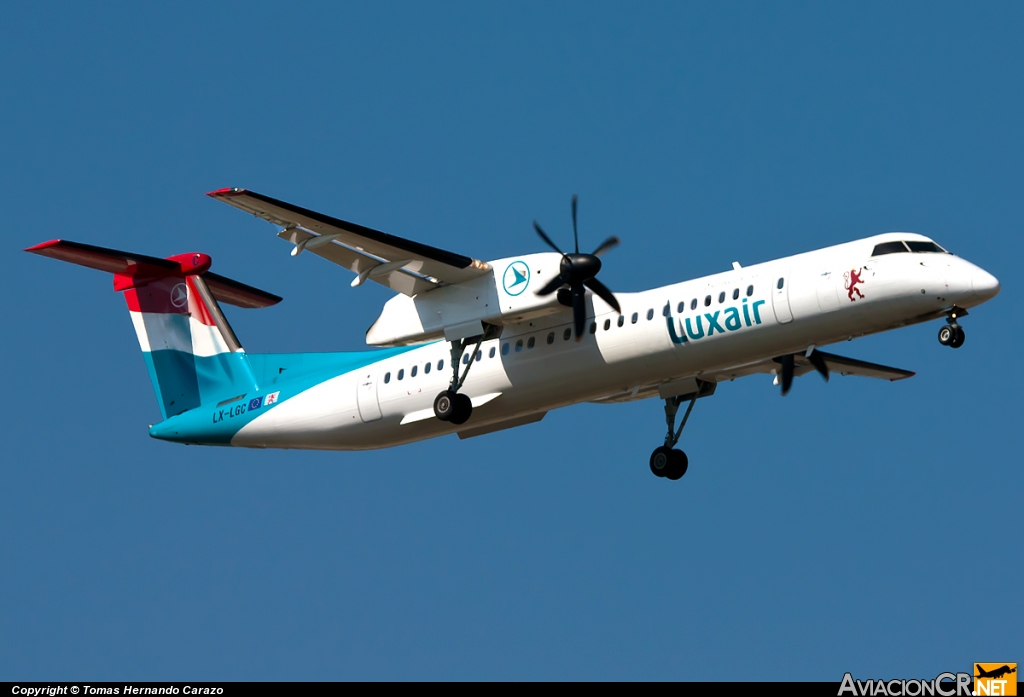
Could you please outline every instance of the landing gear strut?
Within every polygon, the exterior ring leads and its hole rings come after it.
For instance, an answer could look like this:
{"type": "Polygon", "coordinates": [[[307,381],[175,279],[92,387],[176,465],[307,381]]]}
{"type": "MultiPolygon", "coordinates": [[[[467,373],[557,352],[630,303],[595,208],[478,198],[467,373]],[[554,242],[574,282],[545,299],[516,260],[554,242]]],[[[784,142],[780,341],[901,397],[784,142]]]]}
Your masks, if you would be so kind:
{"type": "Polygon", "coordinates": [[[668,428],[664,443],[653,451],[650,458],[650,469],[655,476],[662,477],[672,480],[679,480],[688,470],[688,458],[685,452],[674,448],[678,441],[692,411],[697,399],[714,391],[714,384],[697,381],[697,391],[691,394],[671,397],[665,399],[665,405],[666,423],[668,428]],[[682,420],[677,430],[675,424],[679,406],[688,398],[689,403],[682,420]]]}
{"type": "Polygon", "coordinates": [[[958,317],[966,315],[966,311],[959,308],[955,308],[949,312],[947,319],[947,325],[939,329],[938,336],[938,340],[940,344],[954,348],[958,348],[962,346],[965,340],[965,333],[961,326],[956,322],[958,317]]]}
{"type": "Polygon", "coordinates": [[[458,425],[465,423],[471,416],[473,407],[470,398],[466,395],[459,392],[466,379],[468,373],[476,358],[480,345],[484,340],[496,336],[498,328],[487,326],[485,332],[475,337],[451,341],[451,354],[452,378],[448,389],[438,394],[434,401],[433,407],[435,415],[439,420],[448,422],[458,425]],[[466,348],[475,341],[473,348],[460,377],[460,365],[466,348]]]}

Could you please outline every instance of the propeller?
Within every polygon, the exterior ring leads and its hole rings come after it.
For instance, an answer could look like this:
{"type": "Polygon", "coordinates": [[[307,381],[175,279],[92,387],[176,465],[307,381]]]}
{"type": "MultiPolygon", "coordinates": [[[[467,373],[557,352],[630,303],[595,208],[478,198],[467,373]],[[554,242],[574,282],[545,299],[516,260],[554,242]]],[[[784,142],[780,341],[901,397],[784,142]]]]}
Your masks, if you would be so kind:
{"type": "MultiPolygon", "coordinates": [[[[795,356],[800,354],[786,354],[774,360],[781,365],[780,383],[781,381],[781,393],[784,397],[791,388],[795,372],[795,356]]],[[[808,361],[822,376],[827,383],[829,381],[830,373],[826,361],[819,351],[812,347],[803,355],[808,361]]]]}
{"type": "Polygon", "coordinates": [[[574,239],[574,252],[570,254],[562,251],[550,238],[536,221],[533,222],[534,229],[545,243],[562,256],[559,273],[535,293],[540,296],[548,295],[564,287],[568,287],[573,313],[575,333],[577,342],[581,339],[584,331],[586,317],[585,288],[589,288],[592,292],[621,314],[620,305],[612,292],[596,278],[602,267],[600,256],[620,244],[619,237],[612,236],[603,241],[592,254],[580,253],[579,248],[577,221],[578,196],[572,195],[571,207],[574,239]]]}

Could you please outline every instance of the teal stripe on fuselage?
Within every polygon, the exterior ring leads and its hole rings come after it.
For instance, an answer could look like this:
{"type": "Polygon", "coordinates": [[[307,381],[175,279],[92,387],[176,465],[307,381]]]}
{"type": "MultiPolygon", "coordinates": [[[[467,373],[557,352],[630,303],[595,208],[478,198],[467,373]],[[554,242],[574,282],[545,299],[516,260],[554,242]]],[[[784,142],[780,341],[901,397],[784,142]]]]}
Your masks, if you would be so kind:
{"type": "MultiPolygon", "coordinates": [[[[418,348],[411,346],[360,352],[285,354],[221,354],[221,356],[245,356],[255,382],[253,386],[237,385],[237,391],[223,390],[216,400],[208,400],[204,392],[202,405],[170,418],[150,428],[151,437],[175,442],[212,445],[228,445],[239,429],[274,406],[259,406],[254,409],[249,408],[254,400],[264,400],[269,393],[280,392],[278,404],[324,381],[367,366],[375,362],[418,348]]],[[[196,372],[212,374],[220,362],[220,356],[212,357],[195,357],[196,365],[205,364],[196,372]]]]}

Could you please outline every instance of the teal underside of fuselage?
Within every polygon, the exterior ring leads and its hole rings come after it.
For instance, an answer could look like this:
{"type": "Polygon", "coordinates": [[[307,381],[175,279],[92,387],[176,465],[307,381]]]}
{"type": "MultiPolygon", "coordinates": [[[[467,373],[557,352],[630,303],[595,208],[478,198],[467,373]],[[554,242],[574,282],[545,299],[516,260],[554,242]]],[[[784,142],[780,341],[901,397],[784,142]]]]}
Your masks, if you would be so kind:
{"type": "Polygon", "coordinates": [[[359,352],[272,354],[227,353],[209,357],[194,356],[181,351],[163,350],[144,354],[164,414],[174,414],[148,430],[152,438],[182,443],[212,445],[228,445],[240,428],[278,404],[324,381],[416,348],[411,346],[359,352]],[[272,404],[266,404],[267,397],[276,394],[272,404]],[[192,404],[183,412],[181,404],[192,404]]]}

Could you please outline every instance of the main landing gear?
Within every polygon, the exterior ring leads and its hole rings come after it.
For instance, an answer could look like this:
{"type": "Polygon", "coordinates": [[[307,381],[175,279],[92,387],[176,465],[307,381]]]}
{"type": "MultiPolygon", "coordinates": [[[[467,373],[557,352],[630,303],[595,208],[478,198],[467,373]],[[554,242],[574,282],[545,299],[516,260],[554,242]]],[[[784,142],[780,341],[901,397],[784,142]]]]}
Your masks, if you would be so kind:
{"type": "Polygon", "coordinates": [[[967,314],[966,310],[955,308],[951,310],[947,319],[947,325],[939,329],[938,336],[938,340],[940,344],[954,348],[958,348],[962,346],[965,340],[965,333],[963,329],[957,322],[957,318],[967,314]]]}
{"type": "Polygon", "coordinates": [[[678,441],[698,398],[713,393],[715,384],[697,380],[697,391],[689,395],[674,396],[665,399],[665,407],[666,421],[668,428],[664,444],[653,451],[650,458],[650,469],[655,476],[662,477],[672,480],[679,480],[688,470],[688,458],[685,452],[674,448],[678,441]],[[678,429],[674,426],[679,406],[688,399],[689,403],[678,429]]]}
{"type": "Polygon", "coordinates": [[[470,398],[466,395],[459,392],[477,355],[480,345],[485,339],[492,338],[497,334],[496,328],[488,326],[483,334],[465,339],[451,341],[451,363],[453,375],[448,389],[438,394],[434,401],[433,407],[435,416],[441,421],[445,421],[458,425],[465,423],[471,416],[473,407],[470,398]],[[460,365],[466,348],[475,340],[475,344],[460,377],[460,365]]]}

